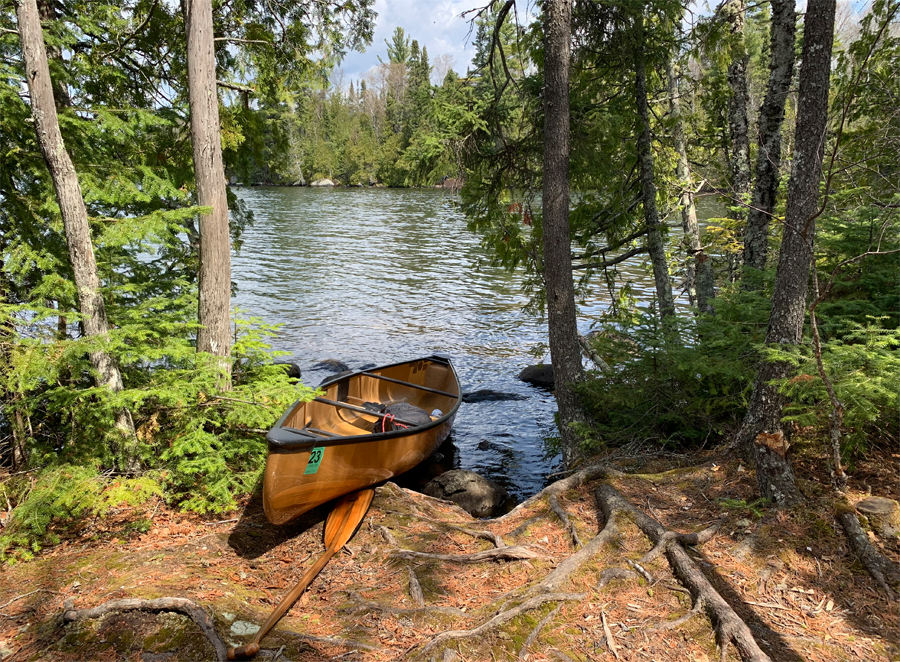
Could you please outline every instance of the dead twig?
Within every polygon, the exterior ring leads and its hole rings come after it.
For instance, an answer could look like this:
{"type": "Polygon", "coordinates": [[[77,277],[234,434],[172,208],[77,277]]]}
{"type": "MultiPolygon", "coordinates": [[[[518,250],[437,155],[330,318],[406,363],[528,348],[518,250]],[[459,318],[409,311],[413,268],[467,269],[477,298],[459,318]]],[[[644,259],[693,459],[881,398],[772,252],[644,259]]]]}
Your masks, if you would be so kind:
{"type": "Polygon", "coordinates": [[[610,651],[612,652],[616,659],[620,659],[617,646],[616,646],[611,629],[609,627],[606,619],[605,610],[601,607],[601,621],[604,632],[607,645],[610,651]]]}

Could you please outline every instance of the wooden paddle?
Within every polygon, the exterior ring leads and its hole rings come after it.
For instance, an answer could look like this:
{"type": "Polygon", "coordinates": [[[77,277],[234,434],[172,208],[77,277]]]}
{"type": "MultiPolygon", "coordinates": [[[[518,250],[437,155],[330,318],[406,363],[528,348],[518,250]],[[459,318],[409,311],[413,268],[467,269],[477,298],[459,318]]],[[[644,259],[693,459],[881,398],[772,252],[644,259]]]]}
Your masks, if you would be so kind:
{"type": "Polygon", "coordinates": [[[373,499],[374,490],[366,489],[343,496],[326,518],[324,530],[325,551],[312,567],[306,572],[296,585],[280,602],[258,632],[254,640],[249,644],[228,651],[228,660],[246,660],[256,655],[260,649],[260,641],[285,614],[336,552],[340,550],[352,537],[365,515],[373,499]]]}

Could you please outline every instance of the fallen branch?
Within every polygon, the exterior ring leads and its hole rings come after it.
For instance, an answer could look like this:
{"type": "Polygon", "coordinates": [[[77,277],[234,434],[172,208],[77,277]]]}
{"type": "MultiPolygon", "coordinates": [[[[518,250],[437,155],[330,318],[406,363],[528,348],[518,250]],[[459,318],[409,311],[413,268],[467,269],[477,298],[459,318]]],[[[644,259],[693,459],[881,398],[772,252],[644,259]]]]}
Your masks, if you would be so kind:
{"type": "Polygon", "coordinates": [[[391,551],[389,555],[396,558],[411,559],[425,559],[467,564],[472,563],[480,563],[486,561],[509,560],[522,560],[536,558],[543,556],[532,549],[522,546],[509,546],[501,548],[497,548],[466,555],[449,555],[429,553],[401,549],[391,551]]]}
{"type": "Polygon", "coordinates": [[[447,641],[480,636],[491,629],[503,624],[523,613],[551,601],[562,602],[560,601],[583,600],[588,596],[584,593],[551,593],[531,598],[511,609],[501,612],[478,627],[471,630],[462,630],[446,631],[439,634],[419,651],[418,655],[422,656],[435,647],[447,641]]]}
{"type": "Polygon", "coordinates": [[[224,642],[217,632],[211,618],[201,606],[189,599],[174,597],[165,597],[150,600],[140,599],[123,599],[108,601],[96,607],[78,610],[67,607],[58,615],[59,624],[96,619],[113,612],[144,611],[156,613],[161,612],[173,612],[180,613],[190,618],[200,629],[216,651],[217,661],[222,662],[227,661],[227,648],[224,642]]]}
{"type": "Polygon", "coordinates": [[[605,610],[601,607],[601,621],[605,636],[607,645],[610,651],[612,652],[616,659],[620,659],[617,647],[615,643],[611,629],[609,627],[606,619],[605,610]]]}
{"type": "MultiPolygon", "coordinates": [[[[710,583],[688,555],[676,536],[671,536],[665,546],[664,551],[674,572],[681,582],[690,590],[695,602],[701,601],[714,625],[724,659],[728,644],[733,642],[744,662],[771,662],[771,658],[760,649],[747,625],[710,583]]],[[[612,485],[604,484],[597,489],[597,497],[604,515],[608,519],[622,513],[627,513],[642,532],[656,544],[666,536],[667,529],[630,503],[612,485]]]]}
{"type": "Polygon", "coordinates": [[[845,532],[849,543],[854,553],[865,568],[889,598],[893,599],[895,595],[890,585],[900,585],[900,569],[889,559],[882,554],[878,550],[869,540],[867,535],[861,526],[855,512],[844,503],[844,508],[837,514],[837,518],[845,532]]]}

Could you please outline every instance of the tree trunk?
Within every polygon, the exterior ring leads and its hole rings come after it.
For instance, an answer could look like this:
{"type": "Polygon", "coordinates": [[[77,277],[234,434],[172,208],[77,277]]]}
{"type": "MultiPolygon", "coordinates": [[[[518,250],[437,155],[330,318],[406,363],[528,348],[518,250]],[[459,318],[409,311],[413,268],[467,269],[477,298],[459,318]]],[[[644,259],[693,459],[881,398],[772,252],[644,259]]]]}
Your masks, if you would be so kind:
{"type": "Polygon", "coordinates": [[[663,319],[675,315],[674,302],[656,203],[656,187],[654,181],[654,172],[645,63],[643,50],[644,44],[643,15],[635,19],[638,38],[635,53],[635,97],[639,120],[637,148],[640,170],[642,203],[647,231],[648,252],[652,263],[660,314],[663,319]]]}
{"type": "Polygon", "coordinates": [[[736,204],[748,204],[750,189],[750,153],[748,123],[749,96],[747,74],[749,60],[744,35],[746,0],[730,0],[723,8],[732,36],[732,60],[728,70],[728,80],[731,93],[728,112],[731,147],[730,160],[734,196],[736,204]]]}
{"type": "MultiPolygon", "coordinates": [[[[802,337],[813,252],[826,130],[830,72],[836,0],[810,0],[806,14],[793,164],[789,182],[785,222],[766,341],[767,345],[785,347],[799,344],[802,337]]],[[[787,453],[788,445],[781,428],[783,399],[774,382],[790,376],[791,367],[789,363],[765,360],[761,364],[750,405],[736,439],[757,461],[757,478],[761,495],[780,504],[790,504],[801,500],[787,453]]]]}
{"type": "Polygon", "coordinates": [[[683,243],[689,256],[686,262],[686,286],[691,304],[701,312],[714,313],[711,301],[715,296],[714,277],[711,261],[702,248],[694,198],[692,175],[687,152],[680,98],[679,79],[674,64],[670,58],[667,68],[671,108],[673,119],[673,138],[676,155],[676,175],[681,192],[679,202],[681,211],[683,234],[683,243]]]}
{"type": "Polygon", "coordinates": [[[230,390],[230,363],[227,358],[230,353],[231,332],[230,327],[230,298],[231,278],[230,241],[226,187],[222,155],[216,82],[212,9],[211,0],[184,0],[183,6],[187,39],[187,54],[191,132],[198,204],[210,208],[210,212],[201,214],[199,220],[200,249],[199,288],[199,318],[200,328],[197,339],[197,350],[218,357],[216,363],[222,375],[221,388],[230,390]]]}
{"type": "Polygon", "coordinates": [[[766,265],[769,223],[774,211],[780,174],[781,158],[781,134],[785,111],[785,103],[792,80],[794,64],[796,20],[795,0],[772,0],[772,13],[770,33],[770,76],[766,96],[760,110],[758,124],[758,146],[753,193],[745,231],[743,254],[744,271],[742,277],[744,289],[752,289],[761,285],[753,275],[748,273],[750,269],[763,270],[766,265]]]}
{"type": "Polygon", "coordinates": [[[571,0],[548,0],[544,6],[544,35],[545,53],[543,190],[542,197],[543,241],[543,270],[547,301],[549,341],[555,380],[555,392],[559,413],[559,423],[563,460],[568,468],[578,456],[580,439],[571,424],[584,422],[586,418],[573,386],[584,377],[576,320],[569,221],[569,53],[571,37],[571,0]]]}
{"type": "MultiPolygon", "coordinates": [[[[77,289],[81,321],[86,336],[107,339],[109,330],[92,243],[87,214],[76,172],[61,135],[36,0],[18,0],[16,4],[19,33],[38,143],[51,175],[60,209],[75,283],[77,289]]],[[[90,361],[96,373],[96,383],[119,393],[123,388],[123,379],[114,358],[104,350],[99,349],[90,353],[90,361]]],[[[122,436],[121,453],[126,471],[139,469],[133,422],[129,412],[123,408],[116,417],[116,427],[122,436]]]]}

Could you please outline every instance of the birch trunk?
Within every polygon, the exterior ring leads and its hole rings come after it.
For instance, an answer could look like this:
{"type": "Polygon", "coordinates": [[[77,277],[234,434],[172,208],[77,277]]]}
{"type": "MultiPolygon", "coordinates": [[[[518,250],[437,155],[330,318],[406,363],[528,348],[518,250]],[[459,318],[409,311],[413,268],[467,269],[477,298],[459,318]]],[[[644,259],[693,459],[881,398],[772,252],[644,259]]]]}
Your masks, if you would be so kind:
{"type": "MultiPolygon", "coordinates": [[[[836,0],[810,0],[806,13],[793,164],[789,184],[784,228],[766,342],[770,346],[786,347],[799,344],[802,338],[813,253],[825,141],[836,0]]],[[[780,426],[784,401],[774,382],[787,378],[792,373],[789,363],[765,360],[761,364],[748,411],[735,440],[756,458],[757,479],[761,495],[780,504],[788,505],[801,500],[788,455],[789,445],[780,426]]]]}
{"type": "Polygon", "coordinates": [[[796,23],[795,0],[771,0],[772,13],[770,33],[770,74],[767,92],[759,113],[758,128],[758,151],[755,170],[755,182],[745,232],[743,255],[743,285],[745,289],[755,288],[753,275],[748,273],[749,269],[762,270],[766,267],[769,225],[774,211],[781,167],[781,136],[786,100],[793,77],[796,23]]]}
{"type": "Polygon", "coordinates": [[[578,456],[580,439],[571,425],[587,420],[573,386],[584,377],[577,327],[571,255],[571,244],[569,222],[569,59],[571,35],[571,0],[547,0],[544,6],[544,35],[545,53],[543,189],[542,196],[543,240],[543,270],[547,301],[549,341],[555,380],[555,395],[558,405],[561,442],[564,465],[571,467],[578,456]]]}
{"type": "Polygon", "coordinates": [[[201,214],[199,220],[200,250],[199,287],[199,329],[197,341],[197,350],[214,356],[222,377],[220,385],[224,390],[230,390],[230,345],[231,341],[230,314],[231,273],[230,246],[226,185],[222,155],[216,82],[212,7],[211,0],[184,0],[183,5],[187,39],[187,54],[191,132],[198,204],[212,209],[209,213],[201,214]]]}
{"type": "Polygon", "coordinates": [[[714,278],[711,261],[703,251],[695,206],[692,176],[687,150],[681,106],[679,79],[675,66],[670,59],[667,69],[671,109],[673,120],[673,140],[676,153],[676,176],[681,192],[679,200],[682,221],[683,241],[688,257],[686,261],[686,280],[685,285],[690,301],[700,312],[709,313],[715,312],[710,301],[715,297],[714,278]]]}
{"type": "MultiPolygon", "coordinates": [[[[87,213],[76,172],[61,135],[52,84],[36,0],[18,0],[16,4],[18,27],[38,144],[50,172],[60,209],[77,292],[82,325],[86,336],[107,340],[109,329],[92,242],[87,213]]],[[[96,349],[88,355],[96,374],[96,383],[119,393],[123,388],[123,381],[118,367],[113,357],[102,349],[96,349]]],[[[127,470],[139,469],[133,423],[129,412],[123,408],[116,417],[116,428],[123,437],[120,450],[127,470]]]]}

